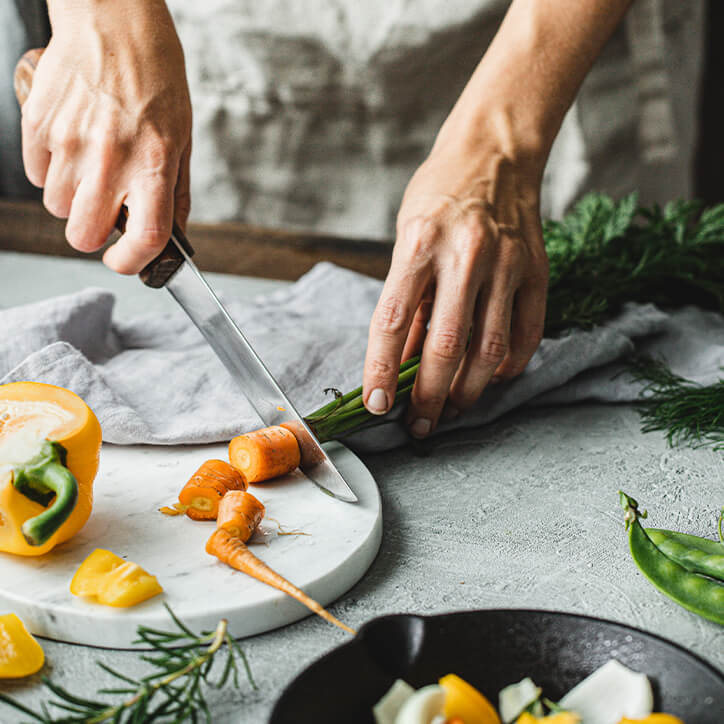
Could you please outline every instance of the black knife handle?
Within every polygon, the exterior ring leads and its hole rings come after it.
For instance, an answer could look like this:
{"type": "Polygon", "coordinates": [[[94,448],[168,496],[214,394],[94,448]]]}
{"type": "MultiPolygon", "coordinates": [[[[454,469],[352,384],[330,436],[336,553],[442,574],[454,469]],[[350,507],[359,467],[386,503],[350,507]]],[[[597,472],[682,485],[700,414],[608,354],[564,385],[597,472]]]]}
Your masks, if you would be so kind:
{"type": "MultiPolygon", "coordinates": [[[[146,265],[139,274],[141,281],[146,285],[152,288],[162,288],[180,267],[184,263],[185,259],[180,249],[184,250],[189,257],[193,256],[194,251],[178,224],[174,221],[172,229],[172,236],[158,256],[146,265]]],[[[124,234],[128,217],[128,209],[122,205],[116,224],[118,230],[124,234]]]]}

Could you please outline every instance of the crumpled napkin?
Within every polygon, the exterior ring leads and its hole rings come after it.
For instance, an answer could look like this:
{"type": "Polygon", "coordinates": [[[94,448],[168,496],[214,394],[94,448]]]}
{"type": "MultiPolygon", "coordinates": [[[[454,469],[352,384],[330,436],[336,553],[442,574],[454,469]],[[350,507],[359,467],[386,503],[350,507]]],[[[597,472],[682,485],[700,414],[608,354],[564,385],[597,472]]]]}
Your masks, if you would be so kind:
{"type": "MultiPolygon", "coordinates": [[[[106,442],[121,444],[176,444],[224,441],[246,430],[261,426],[261,421],[204,340],[182,311],[161,315],[146,315],[127,320],[113,320],[114,295],[101,289],[91,288],[69,295],[0,311],[0,384],[27,379],[63,386],[81,395],[98,415],[106,442]]],[[[576,331],[558,339],[544,339],[525,372],[513,381],[488,387],[473,409],[439,427],[437,432],[484,424],[524,404],[559,404],[591,399],[621,402],[638,398],[642,386],[620,372],[617,360],[634,351],[665,358],[674,371],[704,384],[718,379],[724,360],[724,316],[690,306],[667,314],[652,305],[629,304],[617,318],[590,331],[576,331]]],[[[330,386],[346,391],[360,385],[369,321],[381,288],[380,281],[322,262],[294,284],[249,303],[228,302],[227,308],[299,411],[306,415],[328,400],[322,390],[330,386]]],[[[409,439],[396,414],[379,426],[353,434],[345,442],[362,451],[390,449],[409,439]]]]}

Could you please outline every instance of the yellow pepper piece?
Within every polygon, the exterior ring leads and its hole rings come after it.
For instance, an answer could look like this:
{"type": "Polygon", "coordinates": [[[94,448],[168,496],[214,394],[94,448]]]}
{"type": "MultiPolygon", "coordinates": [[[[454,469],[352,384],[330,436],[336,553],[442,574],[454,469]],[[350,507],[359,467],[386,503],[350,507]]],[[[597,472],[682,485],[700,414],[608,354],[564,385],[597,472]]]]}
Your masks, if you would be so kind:
{"type": "Polygon", "coordinates": [[[577,714],[573,712],[557,712],[541,718],[536,717],[527,712],[523,712],[517,719],[515,724],[536,724],[540,722],[547,724],[579,724],[582,718],[577,714]]]}
{"type": "Polygon", "coordinates": [[[35,673],[41,669],[44,663],[44,653],[41,647],[25,627],[23,623],[16,615],[12,614],[0,615],[0,678],[18,678],[27,676],[35,673]]]}
{"type": "Polygon", "coordinates": [[[653,713],[643,719],[630,719],[625,717],[620,720],[619,724],[685,724],[682,720],[675,716],[663,713],[653,713]]]}
{"type": "Polygon", "coordinates": [[[41,555],[74,536],[83,526],[90,515],[93,501],[93,482],[98,468],[101,443],[101,428],[94,414],[81,398],[67,389],[47,384],[31,382],[17,382],[0,386],[0,551],[25,556],[41,555]],[[45,512],[53,503],[43,504],[24,495],[13,484],[15,466],[26,463],[36,455],[46,441],[60,444],[67,454],[65,465],[77,482],[77,498],[68,517],[48,539],[38,544],[31,544],[23,534],[23,524],[45,512]]]}
{"type": "Polygon", "coordinates": [[[136,563],[124,560],[110,551],[102,549],[96,549],[88,556],[75,573],[70,585],[70,590],[73,595],[95,598],[98,603],[115,607],[130,607],[163,592],[162,588],[155,577],[148,573],[136,563]]]}
{"type": "Polygon", "coordinates": [[[491,703],[476,689],[460,677],[454,674],[448,674],[440,679],[438,683],[445,691],[444,715],[448,720],[457,718],[463,720],[467,724],[501,724],[497,712],[491,703]]]}

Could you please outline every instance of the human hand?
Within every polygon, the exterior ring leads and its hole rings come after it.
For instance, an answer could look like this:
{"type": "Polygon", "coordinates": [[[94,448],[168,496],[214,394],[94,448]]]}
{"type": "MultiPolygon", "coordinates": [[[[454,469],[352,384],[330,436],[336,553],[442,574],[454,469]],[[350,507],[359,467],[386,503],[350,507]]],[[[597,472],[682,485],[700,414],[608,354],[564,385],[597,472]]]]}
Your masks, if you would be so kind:
{"type": "Polygon", "coordinates": [[[387,411],[394,399],[399,363],[421,352],[422,356],[406,419],[414,437],[426,437],[436,426],[447,400],[446,415],[452,417],[475,402],[490,381],[512,377],[522,372],[541,340],[544,322],[548,269],[539,216],[539,193],[542,164],[519,158],[506,145],[505,137],[498,139],[500,123],[492,123],[466,138],[451,120],[443,128],[428,159],[418,169],[406,189],[397,222],[397,236],[390,270],[371,322],[364,374],[363,398],[368,409],[378,415],[387,411]]]}
{"type": "Polygon", "coordinates": [[[108,3],[95,0],[50,0],[49,7],[53,35],[36,68],[32,89],[22,108],[22,136],[23,158],[28,179],[35,185],[44,188],[43,203],[51,214],[67,219],[66,238],[79,251],[92,252],[104,246],[124,203],[129,212],[125,233],[104,253],[104,262],[113,270],[127,274],[137,273],[160,252],[170,238],[173,216],[184,227],[190,209],[189,170],[191,143],[191,110],[182,50],[166,5],[160,0],[127,0],[122,3],[108,3]]]}

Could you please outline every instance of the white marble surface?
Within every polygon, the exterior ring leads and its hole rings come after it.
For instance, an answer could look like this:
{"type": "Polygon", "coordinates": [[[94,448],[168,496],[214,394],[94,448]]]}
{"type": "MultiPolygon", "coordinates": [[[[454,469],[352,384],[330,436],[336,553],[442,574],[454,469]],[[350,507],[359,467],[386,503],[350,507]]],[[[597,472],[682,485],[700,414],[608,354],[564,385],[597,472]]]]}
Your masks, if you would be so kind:
{"type": "MultiPolygon", "coordinates": [[[[192,521],[186,516],[167,517],[157,510],[176,501],[179,490],[206,458],[227,458],[227,445],[168,447],[103,445],[95,489],[95,504],[90,520],[75,538],[41,558],[22,558],[0,553],[0,609],[18,613],[33,634],[57,640],[105,647],[130,648],[139,625],[167,628],[169,617],[162,603],[167,603],[185,623],[195,630],[213,629],[223,617],[237,636],[254,635],[303,618],[310,611],[286,595],[224,565],[206,553],[204,547],[215,526],[213,522],[192,521]],[[116,609],[81,599],[68,592],[72,575],[86,556],[96,548],[108,549],[156,575],[165,593],[131,608],[116,609]]],[[[330,447],[330,454],[360,500],[352,505],[330,498],[299,471],[271,483],[252,486],[251,491],[266,505],[267,513],[261,535],[252,540],[252,549],[261,559],[325,606],[349,590],[367,570],[379,548],[382,526],[379,492],[371,475],[355,455],[339,444],[330,447]],[[302,531],[305,535],[278,536],[276,520],[286,530],[302,531]]]]}

